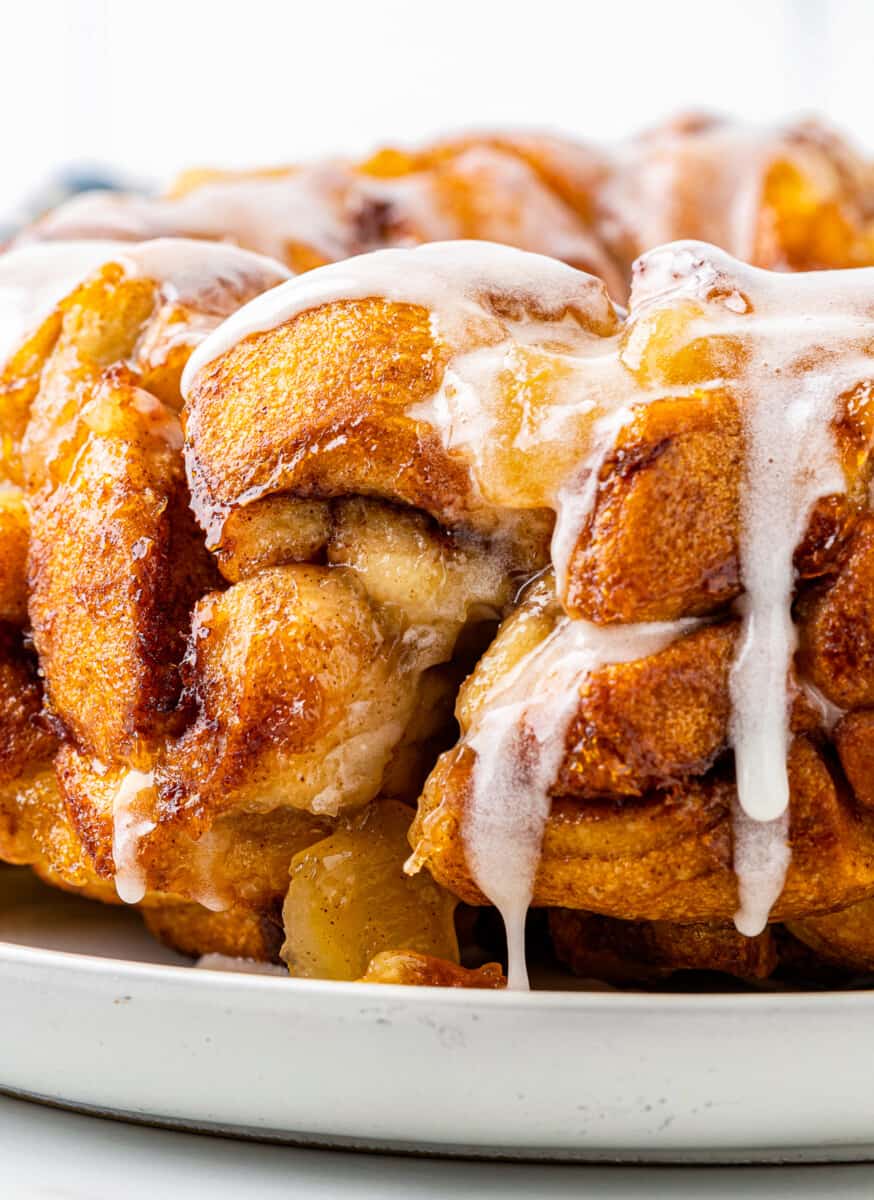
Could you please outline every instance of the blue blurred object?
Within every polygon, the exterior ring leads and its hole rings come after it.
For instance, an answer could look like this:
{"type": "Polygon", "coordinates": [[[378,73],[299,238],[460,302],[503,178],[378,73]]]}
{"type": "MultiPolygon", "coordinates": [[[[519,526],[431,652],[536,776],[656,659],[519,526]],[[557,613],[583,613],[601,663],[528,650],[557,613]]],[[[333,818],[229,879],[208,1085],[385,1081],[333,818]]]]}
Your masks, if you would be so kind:
{"type": "Polygon", "coordinates": [[[29,193],[19,208],[11,213],[5,213],[0,220],[0,242],[12,236],[21,228],[71,197],[82,192],[98,190],[136,192],[146,194],[154,189],[140,181],[135,181],[109,167],[86,163],[63,166],[29,193]]]}

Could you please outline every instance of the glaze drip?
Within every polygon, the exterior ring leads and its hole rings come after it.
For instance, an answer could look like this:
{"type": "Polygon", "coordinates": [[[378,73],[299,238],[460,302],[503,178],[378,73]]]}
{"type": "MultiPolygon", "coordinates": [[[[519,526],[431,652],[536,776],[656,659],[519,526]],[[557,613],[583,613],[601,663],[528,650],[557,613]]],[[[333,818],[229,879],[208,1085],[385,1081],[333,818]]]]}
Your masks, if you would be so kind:
{"type": "Polygon", "coordinates": [[[471,798],[463,829],[466,853],[474,880],[501,913],[508,934],[508,987],[525,990],[529,987],[524,950],[525,917],[532,898],[543,836],[551,805],[551,794],[565,753],[568,730],[579,705],[581,687],[590,673],[607,664],[629,662],[654,654],[698,625],[697,620],[629,625],[602,626],[562,616],[548,637],[520,661],[496,694],[490,697],[484,713],[463,741],[475,753],[471,798]]]}
{"type": "Polygon", "coordinates": [[[782,890],[790,858],[787,844],[789,788],[786,766],[790,744],[788,684],[798,637],[791,613],[795,577],[793,554],[803,537],[813,505],[819,498],[844,491],[844,478],[829,431],[836,397],[833,386],[818,379],[791,379],[787,395],[779,367],[774,369],[772,388],[752,387],[744,405],[746,482],[741,494],[740,564],[745,591],[738,604],[742,616],[741,637],[730,680],[732,707],[730,737],[735,753],[738,798],[743,817],[735,821],[735,859],[741,905],[735,920],[739,931],[753,937],[765,928],[771,908],[782,890]]]}
{"type": "Polygon", "coordinates": [[[143,793],[152,793],[154,785],[154,774],[132,769],[127,771],[117,789],[113,801],[113,857],[115,868],[115,885],[118,896],[126,904],[136,904],[142,900],[146,892],[146,876],[139,860],[139,851],[141,840],[154,830],[156,824],[147,815],[140,799],[143,793]]]}
{"type": "Polygon", "coordinates": [[[673,298],[701,303],[701,316],[691,320],[686,339],[718,335],[733,339],[738,351],[729,382],[740,412],[744,441],[743,476],[739,499],[739,562],[744,591],[737,604],[741,617],[741,633],[730,679],[731,702],[730,741],[734,750],[738,797],[734,821],[734,859],[740,905],[735,920],[738,930],[752,937],[762,931],[782,890],[790,860],[788,830],[789,683],[798,639],[791,611],[796,579],[794,558],[817,500],[846,492],[846,481],[833,434],[839,400],[873,372],[869,341],[874,306],[869,283],[851,271],[784,277],[739,264],[720,251],[682,243],[650,253],[640,262],[631,303],[638,313],[673,298]]]}

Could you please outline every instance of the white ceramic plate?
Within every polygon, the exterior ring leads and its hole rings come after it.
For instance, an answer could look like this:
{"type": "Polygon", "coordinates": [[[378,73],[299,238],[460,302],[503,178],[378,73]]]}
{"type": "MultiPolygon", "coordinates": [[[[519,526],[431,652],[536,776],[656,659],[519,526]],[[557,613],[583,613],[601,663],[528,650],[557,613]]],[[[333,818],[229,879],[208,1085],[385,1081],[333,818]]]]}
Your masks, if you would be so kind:
{"type": "Polygon", "coordinates": [[[519,994],[324,983],[196,970],[149,938],[132,912],[104,908],[46,889],[24,871],[0,868],[0,1087],[16,1094],[133,1119],[288,1142],[487,1156],[624,1161],[773,1161],[874,1159],[874,993],[660,995],[566,992],[519,994]]]}

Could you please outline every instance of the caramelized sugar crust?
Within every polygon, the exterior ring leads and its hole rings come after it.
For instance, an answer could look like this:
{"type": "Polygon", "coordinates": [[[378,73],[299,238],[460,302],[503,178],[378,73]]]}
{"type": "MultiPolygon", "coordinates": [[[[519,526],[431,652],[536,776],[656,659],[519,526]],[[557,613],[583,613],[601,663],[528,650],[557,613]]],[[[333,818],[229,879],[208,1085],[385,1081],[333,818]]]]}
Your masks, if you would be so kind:
{"type": "Polygon", "coordinates": [[[280,915],[256,909],[235,907],[222,912],[211,912],[199,904],[190,902],[173,902],[164,898],[158,904],[143,907],[142,916],[147,929],[158,940],[181,953],[196,958],[210,954],[267,962],[276,961],[283,936],[280,915]]]}
{"type": "MultiPolygon", "coordinates": [[[[679,785],[666,786],[635,800],[612,798],[588,802],[565,796],[554,797],[535,883],[536,904],[583,909],[628,920],[729,921],[738,908],[737,881],[733,870],[731,812],[736,795],[732,780],[715,772],[679,785]]],[[[849,905],[874,891],[871,825],[855,811],[846,790],[809,739],[796,738],[789,758],[791,863],[782,894],[773,911],[773,920],[849,905]]],[[[474,883],[464,851],[463,825],[471,794],[472,756],[463,750],[443,756],[426,786],[412,835],[417,854],[437,879],[468,903],[481,904],[486,900],[474,883]]]]}
{"type": "Polygon", "coordinates": [[[827,964],[862,974],[869,974],[874,968],[874,903],[870,898],[860,903],[832,913],[803,917],[789,924],[789,931],[827,964]]]}
{"type": "Polygon", "coordinates": [[[437,390],[447,355],[435,345],[427,310],[372,300],[317,309],[303,314],[292,326],[266,333],[240,345],[234,353],[217,362],[187,415],[189,469],[195,510],[217,544],[221,544],[223,518],[233,509],[274,494],[323,497],[362,494],[392,497],[440,518],[463,515],[474,503],[466,474],[443,450],[439,436],[406,415],[409,407],[426,400],[437,390]]]}
{"type": "Polygon", "coordinates": [[[420,986],[438,986],[443,987],[499,989],[506,986],[506,981],[499,963],[489,963],[477,968],[465,968],[449,961],[410,951],[382,951],[372,959],[360,982],[420,986]]]}
{"type": "Polygon", "coordinates": [[[753,983],[768,979],[778,967],[778,943],[770,929],[755,937],[745,937],[730,924],[708,923],[673,924],[669,922],[624,921],[589,913],[559,908],[550,911],[549,924],[553,945],[558,958],[578,976],[601,980],[617,985],[655,983],[685,971],[715,971],[753,983]]]}

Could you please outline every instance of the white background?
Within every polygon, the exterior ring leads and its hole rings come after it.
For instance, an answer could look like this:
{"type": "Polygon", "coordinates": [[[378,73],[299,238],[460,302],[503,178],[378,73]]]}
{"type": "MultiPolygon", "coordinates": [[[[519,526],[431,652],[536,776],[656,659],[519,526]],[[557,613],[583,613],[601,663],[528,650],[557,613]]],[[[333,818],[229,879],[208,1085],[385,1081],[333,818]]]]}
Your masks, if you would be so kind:
{"type": "Polygon", "coordinates": [[[4,48],[0,85],[3,137],[0,210],[7,210],[55,168],[84,160],[120,166],[137,179],[160,179],[188,164],[257,164],[367,148],[381,141],[414,141],[448,127],[503,124],[556,127],[592,138],[609,138],[652,123],[664,114],[690,106],[726,110],[757,121],[820,108],[872,146],[870,87],[874,5],[861,0],[739,0],[718,4],[700,0],[597,0],[305,0],[155,0],[136,4],[121,0],[0,0],[4,48]]]}

